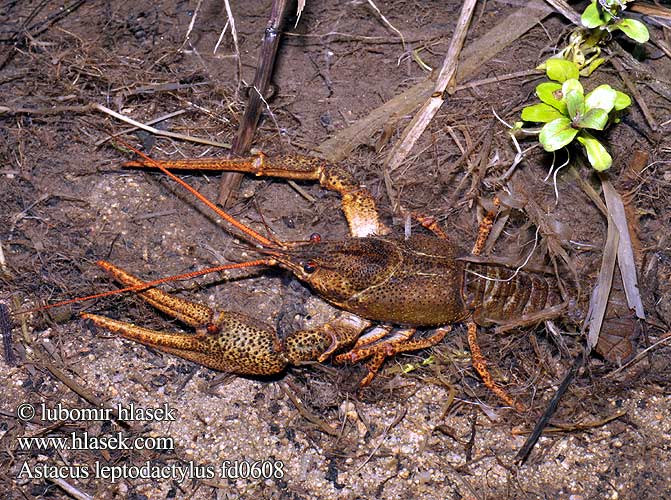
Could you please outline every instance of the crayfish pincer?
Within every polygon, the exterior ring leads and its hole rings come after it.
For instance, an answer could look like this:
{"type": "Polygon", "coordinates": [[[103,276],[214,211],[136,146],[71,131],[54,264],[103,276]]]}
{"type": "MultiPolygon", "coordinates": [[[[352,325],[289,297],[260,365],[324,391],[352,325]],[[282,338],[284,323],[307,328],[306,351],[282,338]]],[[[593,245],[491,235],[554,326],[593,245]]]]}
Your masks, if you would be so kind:
{"type": "MultiPolygon", "coordinates": [[[[485,382],[505,403],[519,409],[524,408],[493,380],[477,343],[476,325],[513,319],[542,310],[558,300],[552,284],[542,276],[513,271],[502,266],[475,264],[463,259],[468,253],[458,248],[436,224],[425,224],[433,233],[425,235],[416,234],[407,238],[390,236],[390,230],[379,220],[374,199],[368,190],[360,186],[345,169],[316,158],[292,155],[272,159],[262,154],[251,158],[227,160],[206,159],[159,162],[151,159],[129,162],[125,166],[158,168],[172,176],[166,169],[225,170],[302,180],[317,180],[324,187],[340,193],[352,237],[336,241],[323,241],[317,236],[303,243],[274,243],[236,221],[232,222],[256,244],[267,258],[254,264],[277,265],[289,270],[306,283],[322,298],[349,313],[317,328],[296,331],[281,339],[272,328],[243,314],[210,308],[198,303],[178,298],[154,288],[139,291],[139,295],[153,306],[195,328],[196,334],[176,334],[156,331],[89,313],[82,316],[125,337],[218,370],[254,375],[278,374],[288,365],[310,360],[323,361],[337,353],[336,362],[366,360],[369,373],[360,384],[369,384],[387,357],[403,352],[430,347],[441,341],[454,323],[468,321],[469,340],[474,366],[485,382]],[[414,338],[416,328],[437,328],[428,338],[414,338]],[[374,321],[390,326],[368,332],[374,321]],[[393,334],[389,334],[392,326],[399,329],[393,334]]],[[[140,288],[144,282],[108,262],[100,261],[100,265],[118,281],[128,286],[140,288]]],[[[484,241],[480,237],[472,253],[478,254],[484,241]]],[[[218,212],[229,221],[230,215],[218,212]]]]}

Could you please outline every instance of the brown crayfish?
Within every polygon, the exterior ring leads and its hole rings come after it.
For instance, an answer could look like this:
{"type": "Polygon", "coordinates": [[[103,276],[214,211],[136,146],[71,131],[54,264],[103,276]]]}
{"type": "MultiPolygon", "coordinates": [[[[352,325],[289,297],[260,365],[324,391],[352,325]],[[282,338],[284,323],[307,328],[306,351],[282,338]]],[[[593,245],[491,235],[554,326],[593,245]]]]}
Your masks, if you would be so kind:
{"type": "MultiPolygon", "coordinates": [[[[430,347],[441,341],[455,322],[468,321],[468,337],[474,366],[486,384],[508,405],[523,408],[491,377],[477,343],[476,325],[523,317],[557,303],[558,295],[551,281],[537,274],[513,271],[501,266],[469,262],[461,258],[467,255],[447,237],[437,224],[420,216],[420,222],[432,231],[431,235],[416,234],[407,238],[391,236],[388,228],[380,221],[372,195],[341,167],[316,158],[294,155],[272,158],[259,155],[251,158],[226,160],[208,159],[157,162],[148,158],[128,163],[124,166],[158,168],[175,178],[167,169],[228,170],[289,179],[319,181],[322,187],[339,192],[352,237],[338,241],[322,241],[317,235],[302,243],[275,243],[237,222],[236,226],[244,231],[267,257],[252,264],[277,265],[290,271],[327,301],[349,313],[317,328],[296,331],[282,338],[270,327],[240,313],[211,309],[204,305],[173,296],[156,288],[145,288],[137,293],[153,306],[195,328],[196,334],[164,333],[90,313],[82,313],[83,317],[122,336],[218,370],[251,375],[279,374],[288,366],[311,360],[324,361],[335,353],[337,362],[367,360],[369,372],[360,384],[368,384],[387,357],[398,353],[430,347]],[[365,335],[374,321],[402,328],[393,335],[387,335],[391,329],[377,329],[365,335]],[[417,327],[439,327],[428,338],[413,338],[417,327]]],[[[102,261],[98,264],[120,282],[136,290],[148,284],[109,263],[102,261]]],[[[472,254],[479,254],[492,221],[485,220],[472,254]]]]}

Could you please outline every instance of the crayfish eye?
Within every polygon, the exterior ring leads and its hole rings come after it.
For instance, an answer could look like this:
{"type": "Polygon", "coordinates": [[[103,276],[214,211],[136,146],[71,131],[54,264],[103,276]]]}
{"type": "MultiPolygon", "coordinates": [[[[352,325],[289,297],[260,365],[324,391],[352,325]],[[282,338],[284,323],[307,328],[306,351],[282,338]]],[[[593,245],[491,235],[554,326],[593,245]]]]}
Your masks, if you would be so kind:
{"type": "Polygon", "coordinates": [[[317,263],[311,260],[309,261],[308,261],[303,265],[303,269],[305,273],[310,274],[314,273],[317,269],[317,263]]]}
{"type": "Polygon", "coordinates": [[[320,243],[321,241],[321,236],[320,234],[315,232],[310,235],[309,240],[312,243],[320,243]]]}
{"type": "Polygon", "coordinates": [[[206,329],[207,333],[211,335],[215,335],[219,334],[221,330],[220,326],[212,323],[208,323],[206,327],[206,329]]]}

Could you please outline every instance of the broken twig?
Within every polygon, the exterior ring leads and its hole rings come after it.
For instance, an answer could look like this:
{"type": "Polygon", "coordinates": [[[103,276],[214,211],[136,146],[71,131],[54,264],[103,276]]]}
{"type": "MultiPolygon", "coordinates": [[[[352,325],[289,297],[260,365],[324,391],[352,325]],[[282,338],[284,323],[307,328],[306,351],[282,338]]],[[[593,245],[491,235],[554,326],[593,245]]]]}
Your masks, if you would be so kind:
{"type": "MultiPolygon", "coordinates": [[[[432,94],[404,131],[402,137],[389,154],[385,165],[385,169],[389,174],[402,164],[416,142],[447,98],[447,93],[453,90],[459,55],[462,49],[473,12],[476,4],[476,0],[466,0],[463,5],[449,48],[439,74],[432,94]]],[[[387,185],[390,199],[396,204],[390,185],[387,185]]]]}
{"type": "MultiPolygon", "coordinates": [[[[234,140],[231,153],[235,155],[242,155],[248,152],[263,108],[267,104],[263,96],[268,88],[274,67],[283,22],[288,2],[284,0],[274,0],[272,6],[271,13],[268,24],[264,32],[259,60],[254,80],[249,92],[248,102],[236,136],[234,140]]],[[[218,200],[220,204],[227,206],[231,203],[244,175],[236,172],[225,172],[222,176],[220,182],[218,200]]]]}

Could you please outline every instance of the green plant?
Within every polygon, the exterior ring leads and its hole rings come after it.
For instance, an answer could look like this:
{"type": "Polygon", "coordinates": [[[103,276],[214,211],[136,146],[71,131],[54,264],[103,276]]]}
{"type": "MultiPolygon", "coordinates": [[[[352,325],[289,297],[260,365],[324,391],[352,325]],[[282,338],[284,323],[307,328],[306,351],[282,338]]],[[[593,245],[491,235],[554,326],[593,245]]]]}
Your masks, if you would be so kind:
{"type": "Polygon", "coordinates": [[[639,43],[646,43],[649,39],[649,33],[647,27],[641,22],[637,20],[628,18],[622,18],[622,13],[626,8],[626,4],[633,0],[594,0],[585,10],[581,17],[582,24],[587,28],[594,29],[598,29],[609,33],[616,30],[621,30],[625,35],[639,43]]]}
{"type": "Polygon", "coordinates": [[[526,107],[522,110],[521,117],[523,121],[545,123],[539,134],[539,141],[545,150],[549,152],[556,151],[576,140],[583,146],[590,164],[597,170],[602,171],[608,169],[612,163],[612,158],[604,146],[588,131],[592,130],[601,131],[609,124],[618,121],[618,112],[629,106],[632,102],[628,95],[614,89],[608,85],[601,85],[585,95],[583,87],[579,80],[579,68],[575,63],[561,59],[551,59],[546,62],[546,74],[551,81],[540,83],[536,88],[536,95],[543,102],[526,107]]]}
{"type": "MultiPolygon", "coordinates": [[[[578,66],[581,76],[588,76],[606,60],[601,56],[601,47],[608,39],[613,31],[619,30],[632,39],[639,43],[646,43],[649,39],[649,33],[646,25],[637,20],[622,17],[622,13],[626,9],[626,5],[630,0],[594,0],[585,10],[581,17],[582,26],[575,28],[569,36],[565,47],[551,58],[565,59],[574,63],[578,66]]],[[[545,62],[538,69],[545,70],[545,62]]]]}

